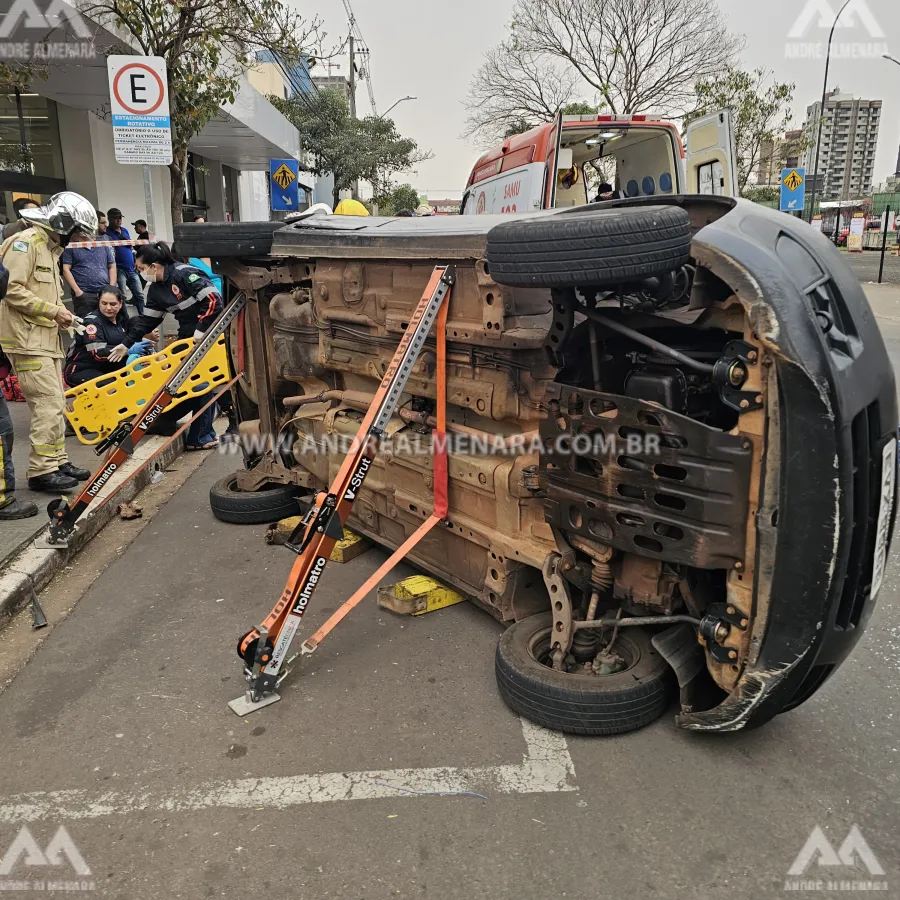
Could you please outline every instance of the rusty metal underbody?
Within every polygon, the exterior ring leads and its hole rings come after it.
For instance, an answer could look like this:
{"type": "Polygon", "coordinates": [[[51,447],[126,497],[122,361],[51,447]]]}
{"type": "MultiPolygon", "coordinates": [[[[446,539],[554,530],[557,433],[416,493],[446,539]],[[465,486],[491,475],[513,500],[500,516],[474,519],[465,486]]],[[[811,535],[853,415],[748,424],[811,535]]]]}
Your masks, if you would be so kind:
{"type": "MultiPolygon", "coordinates": [[[[552,321],[550,291],[501,287],[492,280],[481,259],[459,260],[447,327],[448,431],[488,443],[488,453],[453,452],[449,461],[449,518],[416,546],[410,561],[452,585],[503,622],[549,609],[545,562],[557,553],[575,605],[597,593],[605,610],[651,615],[696,612],[710,602],[726,602],[751,617],[755,545],[753,528],[764,448],[765,406],[728,419],[699,377],[680,375],[685,397],[682,409],[667,409],[629,386],[672,377],[664,361],[644,357],[614,334],[590,335],[608,374],[599,390],[590,374],[589,323],[576,315],[571,322],[571,355],[546,352],[552,321]],[[628,437],[657,437],[660,451],[653,459],[629,451],[628,437]],[[565,440],[592,440],[597,449],[586,455],[566,455],[565,440]],[[507,449],[520,434],[529,438],[514,456],[507,449]],[[536,432],[549,449],[540,454],[536,432]]],[[[248,306],[241,415],[264,435],[294,437],[293,447],[280,445],[243,477],[244,490],[274,479],[322,490],[333,479],[343,454],[314,451],[311,443],[354,434],[362,414],[359,397],[373,394],[432,270],[433,259],[289,259],[258,267],[228,259],[220,263],[231,281],[257,298],[248,306]]],[[[378,456],[354,510],[350,527],[386,546],[396,549],[432,512],[432,457],[391,451],[378,456]]],[[[690,327],[673,322],[670,339],[688,347],[695,333],[706,354],[738,337],[758,350],[745,388],[767,397],[767,365],[741,304],[719,286],[714,298],[694,297],[698,317],[690,327]]],[[[391,439],[426,437],[435,394],[433,350],[426,348],[412,372],[403,409],[388,430],[391,439]]],[[[729,640],[735,656],[707,663],[715,680],[726,689],[735,682],[748,647],[749,632],[736,629],[729,640]]]]}

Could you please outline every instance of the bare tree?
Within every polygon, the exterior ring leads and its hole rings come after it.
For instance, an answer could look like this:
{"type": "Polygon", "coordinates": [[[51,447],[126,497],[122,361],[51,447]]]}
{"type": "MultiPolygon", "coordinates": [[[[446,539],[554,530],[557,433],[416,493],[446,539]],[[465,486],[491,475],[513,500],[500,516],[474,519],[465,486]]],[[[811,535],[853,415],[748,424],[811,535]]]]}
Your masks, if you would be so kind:
{"type": "Polygon", "coordinates": [[[568,66],[600,95],[614,115],[653,111],[668,116],[679,116],[691,107],[696,82],[713,78],[731,62],[743,43],[729,33],[721,23],[721,10],[714,0],[518,0],[513,11],[511,48],[518,54],[533,54],[542,59],[549,57],[568,66]]]}
{"type": "Polygon", "coordinates": [[[487,53],[473,80],[465,103],[468,113],[464,136],[473,138],[479,145],[488,146],[511,133],[518,133],[526,127],[550,120],[560,108],[570,103],[575,96],[577,79],[575,73],[562,67],[550,56],[516,48],[512,41],[506,41],[487,53]]]}

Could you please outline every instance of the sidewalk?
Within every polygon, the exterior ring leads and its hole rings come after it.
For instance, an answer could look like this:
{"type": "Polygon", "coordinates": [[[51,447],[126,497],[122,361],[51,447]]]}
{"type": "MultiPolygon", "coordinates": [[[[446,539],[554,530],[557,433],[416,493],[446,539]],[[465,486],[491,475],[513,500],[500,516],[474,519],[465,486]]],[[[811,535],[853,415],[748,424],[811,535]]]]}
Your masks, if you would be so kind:
{"type": "MultiPolygon", "coordinates": [[[[33,492],[27,489],[27,463],[29,452],[29,432],[30,416],[26,402],[17,403],[9,402],[9,406],[14,428],[14,441],[13,458],[16,475],[16,497],[21,500],[30,500],[38,504],[39,514],[32,518],[0,523],[0,572],[4,569],[7,558],[19,551],[23,545],[32,540],[47,524],[46,506],[56,495],[33,492]]],[[[66,449],[73,465],[93,471],[97,467],[99,460],[92,447],[79,443],[75,437],[66,437],[66,449]]]]}
{"type": "MultiPolygon", "coordinates": [[[[16,475],[16,498],[23,500],[30,500],[38,504],[39,514],[32,518],[0,523],[0,574],[4,573],[9,558],[18,553],[40,533],[48,522],[46,507],[55,495],[29,491],[27,487],[27,463],[29,452],[29,431],[30,415],[26,404],[9,402],[9,406],[13,422],[15,438],[13,456],[16,475]]],[[[78,467],[93,471],[97,468],[100,458],[95,454],[92,446],[81,444],[74,436],[66,437],[66,449],[71,462],[78,467]]],[[[177,323],[167,317],[163,324],[163,332],[166,337],[172,337],[177,331],[177,323]]],[[[130,317],[136,316],[136,309],[128,303],[126,309],[130,317]]],[[[176,445],[180,449],[171,458],[179,454],[183,441],[179,440],[176,445]]],[[[161,441],[155,441],[147,446],[158,447],[161,441]]],[[[0,593],[0,612],[3,607],[3,597],[0,593]]],[[[71,302],[67,302],[67,308],[71,308],[71,302]]],[[[64,337],[64,344],[68,344],[68,339],[64,337]]]]}
{"type": "MultiPolygon", "coordinates": [[[[25,607],[75,555],[118,515],[119,504],[133,500],[149,483],[155,469],[165,471],[184,451],[184,435],[180,436],[138,473],[133,474],[156,455],[170,438],[163,436],[149,436],[140,443],[133,456],[129,458],[103,487],[89,510],[80,520],[76,531],[69,540],[68,548],[46,550],[33,547],[34,539],[46,529],[49,520],[45,508],[54,495],[35,493],[27,490],[25,474],[27,469],[29,412],[25,403],[10,404],[16,437],[13,456],[16,469],[17,495],[20,499],[31,499],[39,505],[38,516],[9,523],[0,523],[0,630],[4,627],[9,618],[25,607]],[[102,505],[102,501],[126,481],[128,481],[110,502],[102,505]]],[[[66,447],[73,464],[95,471],[100,460],[91,447],[80,444],[73,436],[66,439],[66,447]]]]}
{"type": "Polygon", "coordinates": [[[875,315],[882,323],[886,321],[900,323],[900,284],[888,284],[862,283],[863,289],[875,315]]]}

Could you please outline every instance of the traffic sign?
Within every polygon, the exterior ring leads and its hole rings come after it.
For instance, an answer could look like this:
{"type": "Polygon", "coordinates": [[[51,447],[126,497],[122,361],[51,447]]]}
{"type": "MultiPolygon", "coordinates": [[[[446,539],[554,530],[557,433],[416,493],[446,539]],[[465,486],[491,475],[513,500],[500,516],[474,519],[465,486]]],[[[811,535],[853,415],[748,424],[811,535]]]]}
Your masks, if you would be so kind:
{"type": "Polygon", "coordinates": [[[162,57],[113,55],[108,57],[107,62],[116,161],[124,164],[169,165],[173,160],[166,63],[162,57]]]}
{"type": "Polygon", "coordinates": [[[294,159],[270,159],[270,185],[271,207],[272,211],[296,211],[299,206],[299,162],[294,159]]]}
{"type": "Polygon", "coordinates": [[[805,203],[805,168],[786,168],[781,171],[780,211],[802,211],[805,203]]]}

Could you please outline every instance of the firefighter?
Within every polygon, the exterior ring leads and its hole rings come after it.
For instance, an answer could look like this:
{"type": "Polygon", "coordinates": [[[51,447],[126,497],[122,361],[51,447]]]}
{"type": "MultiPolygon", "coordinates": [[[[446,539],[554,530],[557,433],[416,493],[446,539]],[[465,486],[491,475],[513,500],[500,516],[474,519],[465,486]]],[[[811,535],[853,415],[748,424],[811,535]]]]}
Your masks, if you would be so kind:
{"type": "MultiPolygon", "coordinates": [[[[167,313],[172,312],[178,323],[178,338],[201,339],[223,309],[222,297],[210,279],[200,270],[187,264],[177,262],[166,244],[161,241],[137,248],[135,255],[136,270],[147,285],[144,313],[131,319],[126,338],[116,349],[120,353],[155,329],[167,313]]],[[[212,407],[201,415],[188,430],[186,446],[189,450],[213,449],[218,443],[213,424],[216,410],[212,407]]],[[[195,410],[204,404],[201,398],[196,398],[195,410]]],[[[193,401],[186,401],[184,405],[189,409],[193,401]]]]}
{"type": "Polygon", "coordinates": [[[30,226],[0,244],[0,258],[10,273],[8,290],[0,306],[0,343],[11,360],[31,414],[28,485],[31,490],[54,492],[69,490],[90,476],[90,472],[71,465],[65,450],[65,405],[61,368],[63,356],[60,328],[72,325],[73,315],[63,304],[58,262],[64,244],[79,230],[92,236],[97,232],[97,217],[94,208],[84,197],[69,191],[54,195],[45,206],[21,210],[20,215],[30,226]]]}
{"type": "MultiPolygon", "coordinates": [[[[69,352],[64,371],[66,383],[72,387],[113,372],[126,365],[126,357],[116,350],[126,338],[130,319],[124,311],[124,296],[120,288],[114,285],[108,285],[99,291],[98,310],[85,316],[82,322],[85,331],[77,336],[69,352]]],[[[153,340],[138,341],[128,348],[127,355],[143,355],[153,350],[153,340]]]]}

